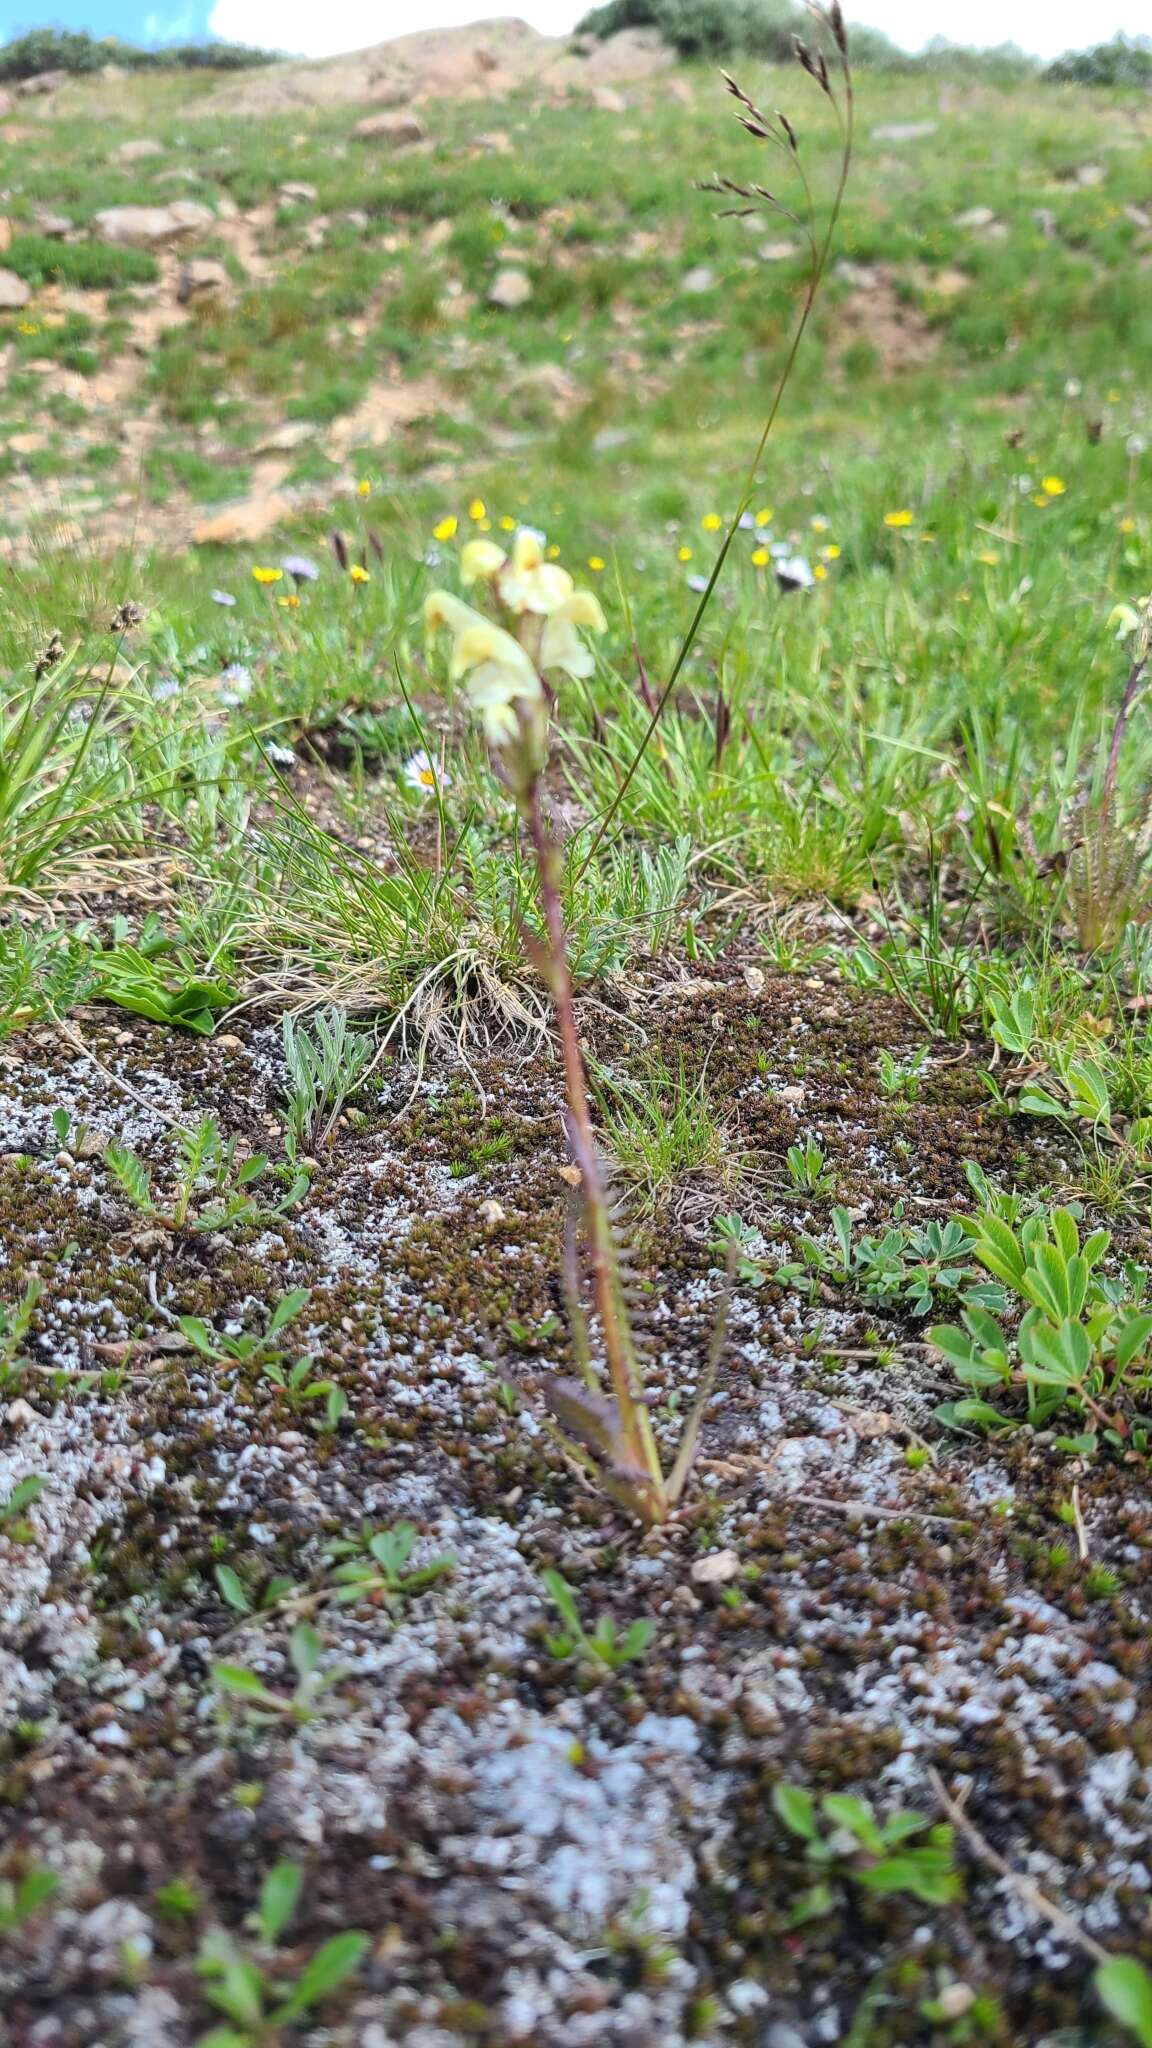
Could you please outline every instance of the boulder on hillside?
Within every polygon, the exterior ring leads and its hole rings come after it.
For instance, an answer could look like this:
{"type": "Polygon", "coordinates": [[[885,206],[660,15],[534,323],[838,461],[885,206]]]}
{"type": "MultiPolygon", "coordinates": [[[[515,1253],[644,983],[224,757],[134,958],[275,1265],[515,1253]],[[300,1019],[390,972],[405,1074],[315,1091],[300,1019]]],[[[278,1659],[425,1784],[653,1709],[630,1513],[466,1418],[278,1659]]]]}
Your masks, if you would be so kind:
{"type": "Polygon", "coordinates": [[[292,508],[289,500],[280,493],[271,492],[244,500],[200,522],[192,533],[193,545],[232,545],[255,542],[288,517],[292,508]]]}
{"type": "Polygon", "coordinates": [[[505,310],[516,310],[531,300],[533,288],[530,278],[522,269],[507,267],[499,271],[487,295],[489,304],[505,310]]]}
{"type": "Polygon", "coordinates": [[[93,216],[91,230],[96,239],[107,243],[145,248],[164,244],[201,231],[214,223],[215,216],[210,208],[197,201],[179,200],[162,207],[129,205],[106,209],[93,216]]]}
{"type": "Polygon", "coordinates": [[[69,73],[62,68],[43,72],[21,80],[16,84],[15,92],[22,97],[33,97],[51,94],[68,81],[69,73]]]}
{"type": "Polygon", "coordinates": [[[19,310],[27,305],[32,295],[30,288],[23,278],[7,268],[0,268],[0,311],[19,310]]]}
{"type": "Polygon", "coordinates": [[[394,147],[408,146],[425,139],[426,131],[421,121],[412,112],[387,112],[364,117],[354,125],[353,133],[358,139],[378,141],[394,147]]]}
{"type": "Polygon", "coordinates": [[[164,149],[160,142],[152,138],[140,138],[122,142],[113,153],[116,162],[129,163],[164,155],[164,149]]]}

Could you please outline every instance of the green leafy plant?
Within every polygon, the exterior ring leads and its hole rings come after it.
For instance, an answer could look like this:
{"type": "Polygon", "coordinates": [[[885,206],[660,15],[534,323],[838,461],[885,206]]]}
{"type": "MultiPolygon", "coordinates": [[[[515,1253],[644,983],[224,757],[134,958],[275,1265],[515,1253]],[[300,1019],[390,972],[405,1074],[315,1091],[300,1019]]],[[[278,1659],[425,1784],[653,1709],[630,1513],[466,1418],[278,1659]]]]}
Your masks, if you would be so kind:
{"type": "Polygon", "coordinates": [[[823,1197],[835,1188],[835,1174],[826,1171],[825,1155],[814,1139],[808,1139],[802,1144],[793,1144],[787,1149],[786,1160],[789,1176],[793,1186],[804,1193],[823,1197]]]}
{"type": "Polygon", "coordinates": [[[317,1013],[309,1026],[286,1014],[282,1022],[283,1048],[290,1086],[287,1101],[287,1125],[292,1144],[309,1154],[319,1151],[329,1140],[340,1112],[371,1066],[376,1051],[371,1036],[351,1030],[346,1012],[333,1008],[317,1013]]]}
{"type": "Polygon", "coordinates": [[[244,1364],[257,1360],[280,1360],[284,1354],[277,1340],[290,1322],[298,1316],[310,1299],[310,1289],[291,1290],[275,1305],[263,1333],[241,1333],[235,1336],[219,1332],[204,1319],[190,1316],[177,1316],[176,1323],[181,1332],[200,1353],[215,1362],[244,1364]]]}
{"type": "Polygon", "coordinates": [[[39,1475],[31,1475],[16,1485],[6,1499],[0,1500],[0,1531],[16,1542],[25,1543],[31,1540],[34,1533],[31,1523],[26,1519],[25,1510],[41,1498],[47,1487],[47,1480],[39,1475]]]}
{"type": "Polygon", "coordinates": [[[636,1619],[621,1634],[613,1617],[603,1615],[589,1633],[582,1624],[573,1591],[558,1571],[549,1567],[542,1572],[543,1581],[564,1625],[563,1631],[546,1636],[545,1643],[550,1655],[560,1659],[576,1656],[589,1665],[602,1666],[615,1673],[626,1663],[644,1656],[655,1635],[655,1622],[649,1618],[636,1619]]]}
{"type": "Polygon", "coordinates": [[[961,1880],[954,1864],[954,1829],[913,1811],[899,1810],[880,1821],[871,1803],[845,1794],[826,1794],[818,1802],[809,1788],[780,1782],[773,1788],[772,1805],[783,1825],[803,1843],[805,1860],[819,1876],[797,1902],[791,1918],[794,1925],[830,1913],[837,1903],[831,1880],[835,1876],[878,1894],[906,1894],[930,1905],[948,1904],[961,1894],[961,1880]]]}
{"type": "Polygon", "coordinates": [[[1114,1279],[1101,1270],[1111,1241],[1107,1231],[1092,1232],[1082,1243],[1076,1216],[1067,1207],[1033,1214],[1016,1228],[986,1210],[961,1221],[973,1256],[1006,1291],[1005,1299],[1024,1310],[1014,1331],[971,1299],[959,1325],[939,1325],[928,1334],[971,1395],[938,1410],[942,1420],[959,1426],[1008,1427],[1026,1420],[1038,1428],[1066,1409],[1079,1426],[1077,1435],[1057,1440],[1068,1450],[1092,1451],[1101,1437],[1114,1446],[1144,1449],[1152,1442],[1152,1315],[1146,1307],[1147,1275],[1130,1261],[1114,1279]],[[993,1390],[1010,1405],[994,1406],[985,1396],[993,1390]]]}
{"type": "Polygon", "coordinates": [[[154,1193],[151,1172],[134,1150],[110,1140],[102,1153],[105,1166],[132,1205],[152,1221],[177,1233],[218,1231],[261,1222],[285,1214],[299,1203],[310,1187],[309,1175],[301,1168],[273,1168],[286,1190],[272,1205],[262,1204],[250,1191],[268,1170],[267,1156],[257,1153],[240,1159],[236,1137],[225,1140],[215,1119],[208,1117],[194,1129],[176,1133],[176,1180],[172,1196],[165,1205],[154,1193]]]}
{"type": "Polygon", "coordinates": [[[919,1098],[922,1072],[928,1056],[928,1046],[923,1046],[907,1059],[900,1061],[886,1048],[881,1048],[877,1058],[878,1075],[883,1093],[894,1102],[912,1102],[919,1098]]]}
{"type": "Polygon", "coordinates": [[[340,1668],[322,1669],[323,1643],[312,1625],[302,1621],[293,1629],[288,1646],[289,1659],[296,1681],[291,1694],[275,1693],[250,1668],[225,1661],[212,1665],[212,1678],[218,1693],[234,1700],[246,1719],[256,1726],[272,1725],[284,1721],[306,1724],[324,1713],[338,1712],[338,1702],[331,1698],[332,1689],[341,1682],[344,1673],[340,1668]]]}
{"type": "Polygon", "coordinates": [[[296,1910],[303,1890],[303,1871],[295,1864],[283,1861],[265,1876],[252,1920],[256,1937],[255,1950],[220,1928],[212,1929],[202,1939],[196,1966],[206,2000],[225,2016],[229,2024],[202,2037],[199,2048],[270,2048],[283,2037],[283,2030],[308,2016],[356,1972],[370,1943],[366,1935],[357,1931],[341,1932],[320,1945],[294,1976],[260,1953],[274,1950],[296,1910]]]}
{"type": "Polygon", "coordinates": [[[1152,2048],[1152,1974],[1138,1960],[1128,1957],[1114,1957],[1100,1964],[1094,1974],[1094,1984],[1097,1994],[1109,2015],[1120,2023],[1143,2048],[1152,2048]]]}
{"type": "Polygon", "coordinates": [[[204,1037],[214,1033],[218,1015],[234,1001],[236,992],[230,984],[197,974],[191,962],[177,949],[174,941],[161,938],[146,948],[124,944],[93,955],[92,964],[99,996],[112,1004],[171,1028],[182,1028],[204,1037]]]}
{"type": "Polygon", "coordinates": [[[219,1563],[214,1569],[214,1577],[222,1598],[233,1611],[243,1615],[272,1611],[298,1591],[296,1584],[290,1577],[279,1573],[271,1576],[262,1588],[258,1599],[254,1600],[233,1566],[219,1563]]]}
{"type": "Polygon", "coordinates": [[[411,1562],[420,1536],[411,1522],[401,1521],[389,1528],[378,1531],[365,1521],[356,1539],[338,1539],[327,1546],[327,1556],[337,1564],[333,1576],[338,1588],[337,1598],[346,1605],[366,1599],[376,1605],[394,1605],[452,1572],[455,1561],[451,1555],[441,1554],[412,1566],[411,1562]]]}
{"type": "Polygon", "coordinates": [[[347,1395],[337,1382],[327,1377],[314,1378],[315,1362],[311,1357],[302,1357],[290,1369],[277,1360],[266,1360],[261,1367],[261,1374],[277,1388],[290,1407],[299,1409],[321,1401],[324,1405],[324,1427],[333,1430],[350,1411],[347,1395]]]}
{"type": "Polygon", "coordinates": [[[800,1258],[777,1267],[774,1278],[804,1294],[828,1293],[833,1289],[847,1289],[879,1307],[900,1308],[920,1318],[929,1313],[937,1297],[952,1297],[998,1307],[1003,1304],[1002,1290],[980,1279],[973,1266],[971,1247],[962,1221],[930,1222],[923,1226],[894,1225],[881,1235],[854,1235],[850,1213],[840,1205],[832,1211],[833,1244],[828,1246],[804,1232],[796,1239],[800,1258]]]}
{"type": "Polygon", "coordinates": [[[29,1870],[19,1878],[0,1878],[0,1941],[15,1935],[55,1894],[59,1886],[59,1879],[53,1871],[43,1866],[29,1870]]]}
{"type": "Polygon", "coordinates": [[[19,1302],[11,1308],[0,1301],[0,1393],[12,1391],[22,1380],[20,1352],[42,1293],[42,1282],[34,1276],[29,1281],[19,1302]]]}

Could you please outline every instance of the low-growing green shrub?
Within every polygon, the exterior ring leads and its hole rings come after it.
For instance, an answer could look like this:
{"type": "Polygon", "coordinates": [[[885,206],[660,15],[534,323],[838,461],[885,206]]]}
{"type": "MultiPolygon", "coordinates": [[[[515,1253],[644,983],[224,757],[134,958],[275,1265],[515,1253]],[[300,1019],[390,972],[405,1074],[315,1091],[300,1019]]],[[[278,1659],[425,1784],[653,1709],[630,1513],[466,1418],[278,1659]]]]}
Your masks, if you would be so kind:
{"type": "Polygon", "coordinates": [[[78,75],[96,72],[109,62],[127,70],[241,69],[275,61],[275,53],[215,40],[146,50],[111,38],[95,38],[85,31],[45,27],[31,30],[0,46],[0,80],[20,80],[59,70],[78,75]]]}
{"type": "Polygon", "coordinates": [[[1120,34],[1112,40],[1081,51],[1071,51],[1056,59],[1043,73],[1044,82],[1101,86],[1140,87],[1152,91],[1152,41],[1144,36],[1132,40],[1120,34]]]}

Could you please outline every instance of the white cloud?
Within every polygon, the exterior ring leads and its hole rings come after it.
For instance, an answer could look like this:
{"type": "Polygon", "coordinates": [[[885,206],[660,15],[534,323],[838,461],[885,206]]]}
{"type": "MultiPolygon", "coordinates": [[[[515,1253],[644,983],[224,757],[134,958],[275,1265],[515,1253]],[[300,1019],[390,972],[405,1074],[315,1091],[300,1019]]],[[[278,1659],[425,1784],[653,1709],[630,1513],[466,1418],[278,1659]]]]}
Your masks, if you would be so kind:
{"type": "Polygon", "coordinates": [[[212,33],[223,38],[311,57],[342,54],[423,29],[468,25],[480,19],[514,15],[546,34],[567,33],[592,0],[494,0],[487,6],[484,0],[385,0],[382,9],[378,0],[299,0],[217,0],[209,24],[212,33]]]}
{"type": "MultiPolygon", "coordinates": [[[[467,25],[479,19],[514,14],[545,33],[560,34],[570,29],[591,0],[469,0],[385,0],[382,9],[378,0],[217,0],[209,25],[217,36],[312,57],[340,54],[425,28],[467,25]]],[[[1049,56],[1124,32],[1132,36],[1149,31],[1149,0],[1102,0],[1087,18],[1083,0],[927,0],[846,0],[847,16],[881,29],[908,48],[918,48],[936,34],[962,43],[990,45],[1011,41],[1039,55],[1049,56]]]]}

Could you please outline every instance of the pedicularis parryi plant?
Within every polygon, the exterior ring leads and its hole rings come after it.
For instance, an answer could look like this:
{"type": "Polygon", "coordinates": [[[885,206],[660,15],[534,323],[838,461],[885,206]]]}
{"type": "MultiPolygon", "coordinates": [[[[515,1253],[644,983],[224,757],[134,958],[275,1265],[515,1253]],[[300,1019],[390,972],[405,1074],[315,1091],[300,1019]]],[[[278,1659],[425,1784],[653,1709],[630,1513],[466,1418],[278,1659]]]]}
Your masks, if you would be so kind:
{"type": "MultiPolygon", "coordinates": [[[[566,1234],[565,1282],[571,1336],[581,1380],[549,1378],[545,1398],[565,1432],[568,1448],[610,1493],[647,1524],[665,1521],[683,1494],[722,1349],[725,1320],[718,1319],[695,1400],[670,1469],[665,1474],[643,1391],[640,1361],[604,1162],[596,1144],[577,1025],[563,911],[563,861],[541,799],[551,718],[561,701],[563,681],[592,675],[596,660],[585,634],[604,632],[607,623],[599,601],[547,555],[540,535],[523,529],[508,552],[488,540],[473,540],[460,553],[459,580],[476,602],[437,589],[426,599],[425,624],[451,632],[450,680],[464,685],[531,844],[538,874],[544,940],[526,940],[553,1000],[564,1069],[567,1134],[580,1179],[566,1234]],[[589,1295],[612,1393],[607,1397],[595,1360],[585,1294],[589,1295]]],[[[796,328],[742,492],[696,610],[617,797],[598,827],[592,850],[608,828],[675,685],[758,482],[762,458],[823,277],[851,161],[852,86],[840,0],[809,9],[829,48],[796,43],[798,61],[838,113],[842,143],[838,182],[823,232],[819,233],[810,189],[801,169],[797,130],[785,114],[767,115],[729,78],[740,124],[755,141],[782,155],[786,172],[797,174],[803,201],[797,215],[764,186],[715,177],[703,188],[743,202],[729,212],[780,211],[805,233],[810,256],[809,280],[796,328]]]]}

